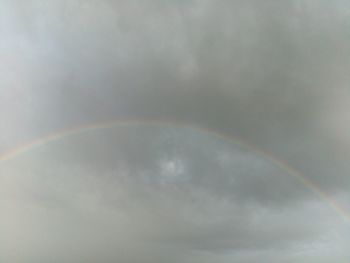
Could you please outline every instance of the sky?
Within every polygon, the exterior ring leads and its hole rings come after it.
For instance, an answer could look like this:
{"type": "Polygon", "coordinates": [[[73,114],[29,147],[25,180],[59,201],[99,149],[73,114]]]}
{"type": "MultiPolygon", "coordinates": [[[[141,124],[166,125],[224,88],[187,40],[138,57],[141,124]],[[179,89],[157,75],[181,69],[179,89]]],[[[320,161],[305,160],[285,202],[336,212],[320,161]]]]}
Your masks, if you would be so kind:
{"type": "Polygon", "coordinates": [[[0,261],[5,263],[60,262],[180,263],[317,262],[346,262],[350,240],[350,176],[349,76],[350,64],[350,2],[343,0],[294,0],[288,1],[262,0],[73,0],[0,0],[0,261]],[[69,129],[77,131],[25,150],[7,159],[8,153],[35,140],[69,129]],[[82,127],[112,121],[116,124],[102,129],[76,129],[82,127]],[[329,204],[330,200],[340,208],[341,213],[329,204]],[[304,180],[298,179],[291,170],[298,172],[304,180]]]}

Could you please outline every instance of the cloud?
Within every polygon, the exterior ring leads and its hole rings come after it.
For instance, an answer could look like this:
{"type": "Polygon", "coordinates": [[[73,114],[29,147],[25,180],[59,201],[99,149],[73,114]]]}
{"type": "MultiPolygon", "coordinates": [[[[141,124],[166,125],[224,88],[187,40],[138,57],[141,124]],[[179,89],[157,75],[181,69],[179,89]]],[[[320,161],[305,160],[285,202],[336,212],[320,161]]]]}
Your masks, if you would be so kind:
{"type": "MultiPolygon", "coordinates": [[[[0,69],[2,73],[0,83],[0,154],[14,147],[57,130],[114,119],[159,120],[184,123],[198,127],[210,129],[247,142],[290,164],[318,187],[346,205],[342,195],[349,187],[349,138],[346,126],[348,89],[349,4],[342,0],[326,1],[223,0],[219,2],[210,0],[138,1],[101,0],[75,1],[3,0],[0,9],[0,69]]],[[[259,156],[231,144],[226,147],[210,137],[194,135],[177,128],[156,145],[154,131],[144,128],[140,137],[137,132],[120,130],[92,140],[85,136],[66,139],[60,148],[37,157],[49,159],[43,162],[30,156],[23,166],[13,164],[14,182],[0,174],[2,195],[8,198],[2,205],[9,215],[14,215],[13,206],[18,208],[19,217],[25,217],[25,208],[36,218],[54,218],[53,209],[67,216],[67,235],[77,226],[79,235],[89,229],[89,224],[70,223],[85,216],[77,214],[75,219],[70,218],[74,210],[97,209],[99,214],[112,199],[126,195],[135,199],[135,212],[154,205],[156,211],[168,210],[174,205],[177,210],[193,204],[188,200],[204,199],[213,208],[218,201],[222,206],[215,213],[226,215],[240,226],[260,209],[266,213],[261,220],[267,224],[279,218],[281,224],[265,233],[260,226],[234,227],[232,232],[227,231],[228,222],[222,222],[207,232],[175,216],[174,222],[151,224],[154,219],[150,214],[146,226],[168,236],[167,227],[180,233],[172,239],[160,236],[157,245],[138,246],[139,256],[145,261],[162,261],[187,262],[223,261],[252,262],[259,257],[280,262],[283,255],[292,253],[288,240],[310,244],[324,226],[322,222],[330,220],[327,211],[320,214],[320,225],[307,224],[305,218],[313,218],[320,212],[315,197],[295,179],[259,156]],[[117,173],[124,174],[125,188],[120,196],[96,193],[93,197],[85,191],[115,187],[112,167],[118,167],[117,173]],[[238,253],[217,254],[215,250],[230,245],[240,248],[238,253]],[[223,199],[232,201],[235,210],[222,212],[223,199]],[[163,253],[152,253],[164,239],[163,253]],[[76,169],[73,177],[54,177],[76,169]],[[153,195],[145,191],[144,184],[155,188],[153,195]],[[142,202],[140,198],[124,191],[154,199],[142,202]],[[40,179],[41,174],[53,174],[48,181],[40,179]],[[25,171],[26,164],[30,172],[29,177],[24,177],[25,171]],[[42,210],[34,204],[45,202],[42,210]],[[186,233],[179,231],[186,224],[186,233]],[[45,217],[48,206],[51,214],[45,217]],[[175,186],[168,194],[169,185],[175,186]],[[168,247],[167,242],[178,245],[168,247]],[[241,240],[230,238],[239,235],[241,240]],[[232,216],[242,213],[242,218],[232,216]],[[157,174],[156,180],[149,174],[157,174]]],[[[289,257],[286,262],[303,261],[302,257],[333,261],[345,255],[343,251],[333,250],[327,256],[318,249],[289,257]]],[[[24,239],[45,232],[33,218],[30,229],[19,221],[24,239]]],[[[137,262],[136,255],[125,255],[125,261],[137,262]]],[[[60,230],[56,231],[54,240],[60,240],[60,230]]],[[[26,254],[37,250],[28,245],[26,254]]],[[[5,247],[16,242],[3,240],[5,247]]],[[[14,225],[7,233],[13,233],[18,226],[14,225]]],[[[95,241],[85,246],[99,247],[95,241]]],[[[9,169],[8,164],[1,164],[2,169],[9,169]]],[[[57,222],[57,230],[65,225],[57,222]]],[[[54,256],[48,248],[47,257],[54,256]]],[[[342,247],[343,240],[334,243],[342,247]]],[[[113,236],[111,243],[120,241],[113,236]]],[[[162,132],[155,133],[162,138],[162,132]]]]}
{"type": "MultiPolygon", "coordinates": [[[[2,235],[1,239],[2,255],[7,262],[32,262],[41,259],[63,262],[77,262],[98,260],[102,262],[161,262],[167,259],[171,262],[196,262],[206,258],[205,262],[227,262],[231,260],[242,262],[251,256],[276,251],[275,262],[295,257],[304,252],[309,259],[315,258],[320,252],[318,246],[332,242],[344,242],[335,235],[348,227],[339,223],[341,217],[323,201],[319,199],[304,185],[294,183],[291,177],[257,154],[243,147],[198,130],[173,126],[138,124],[87,132],[62,139],[25,153],[1,165],[1,191],[2,235]],[[173,158],[182,167],[177,174],[174,162],[166,162],[165,169],[161,164],[166,158],[173,158]],[[319,221],[309,221],[314,215],[319,215],[319,221]],[[303,193],[301,202],[298,193],[303,193]],[[12,253],[19,250],[23,252],[19,254],[12,253]],[[226,159],[222,161],[223,153],[226,159]]],[[[337,248],[328,248],[332,254],[337,248]]],[[[250,262],[259,261],[258,256],[250,262]]]]}
{"type": "Polygon", "coordinates": [[[337,150],[344,145],[338,141],[334,129],[341,129],[342,124],[324,116],[344,116],[345,108],[336,108],[338,94],[347,89],[348,79],[345,74],[350,64],[345,58],[347,53],[348,5],[342,1],[333,1],[331,5],[327,1],[287,2],[264,1],[222,1],[218,4],[212,1],[175,1],[171,2],[107,1],[49,1],[45,4],[32,0],[20,5],[18,1],[3,1],[2,66],[7,74],[2,83],[1,112],[5,127],[2,132],[2,147],[4,151],[14,145],[65,127],[113,119],[159,119],[191,123],[243,138],[260,147],[288,161],[328,191],[350,185],[346,175],[349,150],[337,150]],[[336,126],[333,130],[324,127],[331,125],[336,126]]]}

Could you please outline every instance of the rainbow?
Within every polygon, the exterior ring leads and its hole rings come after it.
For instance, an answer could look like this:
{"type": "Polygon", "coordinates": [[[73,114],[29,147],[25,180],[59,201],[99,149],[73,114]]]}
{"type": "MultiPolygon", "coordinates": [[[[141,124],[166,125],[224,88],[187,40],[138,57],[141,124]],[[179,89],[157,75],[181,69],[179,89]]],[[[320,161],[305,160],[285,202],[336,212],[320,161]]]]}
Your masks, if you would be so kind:
{"type": "Polygon", "coordinates": [[[340,204],[334,198],[324,191],[313,182],[286,162],[275,157],[273,155],[255,147],[242,139],[238,139],[233,136],[218,132],[218,131],[205,128],[193,125],[187,123],[171,122],[156,120],[125,120],[113,120],[99,123],[95,123],[61,130],[43,137],[38,138],[25,144],[20,145],[0,156],[0,165],[11,159],[15,158],[23,153],[33,150],[48,143],[59,140],[72,135],[78,135],[90,131],[108,129],[117,126],[124,126],[148,124],[149,125],[167,126],[185,128],[191,128],[199,131],[204,132],[222,139],[244,147],[259,155],[265,160],[270,162],[280,168],[284,170],[290,175],[294,177],[317,196],[323,200],[347,222],[350,222],[350,212],[340,204]]]}

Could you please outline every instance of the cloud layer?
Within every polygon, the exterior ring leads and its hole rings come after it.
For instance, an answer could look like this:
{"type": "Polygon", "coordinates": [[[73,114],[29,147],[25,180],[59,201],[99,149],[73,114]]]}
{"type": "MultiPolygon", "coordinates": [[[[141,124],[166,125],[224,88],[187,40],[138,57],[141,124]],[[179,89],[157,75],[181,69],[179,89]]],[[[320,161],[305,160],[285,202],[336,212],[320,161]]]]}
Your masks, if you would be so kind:
{"type": "MultiPolygon", "coordinates": [[[[109,120],[160,120],[184,123],[212,130],[242,139],[290,164],[349,211],[349,116],[349,26],[350,4],[343,0],[295,0],[291,1],[259,0],[176,0],[172,1],[154,0],[86,0],[82,1],[54,0],[2,0],[0,6],[0,153],[4,153],[16,146],[58,130],[109,120]]],[[[39,151],[6,164],[0,163],[1,232],[7,233],[0,241],[8,262],[22,261],[15,244],[30,258],[58,260],[62,253],[51,248],[62,247],[62,251],[72,248],[76,235],[98,235],[93,241],[80,246],[83,251],[103,251],[98,240],[105,238],[111,228],[124,234],[126,229],[135,229],[127,241],[116,238],[116,233],[111,233],[110,244],[121,244],[105,248],[103,260],[115,260],[114,253],[119,255],[119,262],[164,262],[265,262],[304,262],[333,262],[346,256],[346,229],[333,223],[334,216],[308,191],[295,180],[260,156],[231,144],[226,146],[208,135],[172,128],[154,131],[144,127],[140,133],[121,129],[117,133],[67,138],[65,146],[53,145],[45,155],[39,151]],[[117,198],[126,199],[126,215],[110,214],[117,198]],[[19,245],[14,233],[20,228],[24,243],[19,245]],[[130,216],[145,218],[144,225],[130,221],[130,216]],[[124,244],[137,254],[118,251],[124,244]],[[91,213],[91,222],[81,223],[81,218],[89,218],[81,213],[91,213]],[[205,200],[209,208],[202,211],[198,200],[205,200]],[[197,223],[202,212],[209,221],[197,223]],[[320,241],[324,232],[327,240],[338,240],[331,243],[320,241]],[[113,188],[119,186],[122,196],[115,195],[113,188]],[[118,225],[100,218],[116,218],[118,225]],[[157,180],[151,181],[147,173],[158,175],[157,180]],[[32,214],[28,226],[21,220],[32,214]],[[93,234],[99,224],[107,227],[93,234]],[[254,225],[249,220],[256,217],[260,224],[254,225]],[[57,229],[47,237],[45,229],[57,229]],[[71,233],[71,244],[63,237],[71,233]],[[35,253],[46,244],[49,249],[35,253]],[[159,213],[170,214],[169,218],[160,217],[159,213]],[[63,220],[50,222],[56,215],[63,220]],[[272,228],[260,226],[263,222],[272,228]],[[67,229],[61,231],[66,221],[67,229]],[[37,235],[37,242],[30,242],[37,235]],[[232,179],[232,171],[238,172],[232,179]],[[219,218],[210,218],[215,213],[219,218]],[[129,203],[136,205],[132,210],[129,203]]],[[[67,261],[74,259],[74,250],[67,254],[67,261]]],[[[78,237],[77,244],[91,238],[78,237]]],[[[90,254],[85,257],[95,261],[90,254]]]]}
{"type": "Polygon", "coordinates": [[[34,262],[41,259],[57,262],[164,262],[230,262],[260,261],[259,256],[269,252],[275,259],[270,260],[289,262],[306,259],[315,261],[327,248],[329,261],[333,258],[342,259],[344,255],[336,253],[346,244],[342,233],[349,230],[336,212],[297,179],[256,153],[250,151],[244,147],[192,128],[181,128],[173,126],[137,124],[87,132],[62,139],[27,152],[1,165],[1,207],[2,217],[1,254],[6,262],[34,262]],[[318,222],[309,219],[318,215],[318,222]]]}

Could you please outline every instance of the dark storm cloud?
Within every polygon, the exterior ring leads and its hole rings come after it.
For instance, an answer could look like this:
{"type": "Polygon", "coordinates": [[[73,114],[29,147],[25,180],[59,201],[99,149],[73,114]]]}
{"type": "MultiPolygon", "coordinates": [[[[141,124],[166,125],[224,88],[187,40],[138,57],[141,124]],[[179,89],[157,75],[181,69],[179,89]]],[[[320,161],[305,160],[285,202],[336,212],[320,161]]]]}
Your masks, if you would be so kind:
{"type": "MultiPolygon", "coordinates": [[[[346,201],[349,184],[349,105],[349,25],[350,5],[345,1],[308,0],[304,1],[247,0],[160,1],[114,1],[2,0],[0,6],[0,86],[0,153],[36,137],[64,128],[113,119],[156,119],[181,122],[212,129],[247,141],[289,163],[324,190],[337,197],[344,195],[346,201]]],[[[251,204],[268,209],[266,220],[275,216],[272,210],[284,207],[291,210],[290,220],[283,217],[280,222],[294,222],[293,227],[276,225],[276,233],[265,234],[249,225],[230,232],[225,228],[192,229],[193,225],[188,226],[188,238],[184,240],[181,230],[177,242],[199,250],[191,253],[182,248],[164,248],[164,253],[153,259],[150,251],[159,250],[157,245],[138,250],[144,262],[164,261],[183,262],[253,262],[262,257],[279,262],[285,253],[260,250],[218,256],[212,250],[223,248],[232,243],[243,250],[252,244],[260,248],[266,246],[273,250],[290,240],[312,239],[314,228],[307,223],[298,225],[299,218],[314,217],[307,203],[315,197],[291,177],[252,153],[232,152],[230,146],[225,151],[218,153],[217,161],[206,148],[216,147],[212,140],[174,136],[180,141],[160,141],[161,150],[147,141],[155,135],[145,130],[140,138],[128,133],[117,135],[124,139],[123,143],[111,141],[113,134],[92,141],[82,137],[67,140],[61,152],[50,152],[50,167],[35,167],[37,173],[64,172],[64,169],[76,169],[78,186],[85,176],[95,182],[95,174],[112,172],[114,162],[119,170],[134,175],[142,172],[144,181],[148,173],[192,175],[184,181],[176,182],[171,175],[158,182],[160,188],[167,183],[203,188],[211,196],[231,197],[243,206],[251,204]],[[239,179],[230,184],[232,170],[239,179]],[[191,140],[197,141],[196,147],[191,146],[191,140]],[[240,240],[228,238],[234,235],[239,236],[240,240]],[[79,163],[86,167],[82,172],[79,163]],[[60,167],[63,160],[67,167],[60,167]],[[274,178],[274,173],[283,175],[274,178]],[[211,235],[214,241],[207,241],[211,235]]],[[[69,208],[74,190],[56,195],[63,197],[67,194],[65,202],[49,194],[50,185],[35,183],[40,188],[33,202],[44,202],[48,206],[69,208]]],[[[345,239],[337,243],[341,250],[329,252],[315,244],[314,260],[333,262],[344,255],[345,239]]],[[[301,261],[304,255],[299,248],[300,257],[285,259],[286,262],[301,261]]],[[[134,259],[127,254],[124,262],[137,262],[137,254],[134,259]]],[[[250,215],[248,211],[236,224],[244,222],[250,215]]],[[[167,232],[160,222],[158,232],[167,232]]],[[[320,215],[320,221],[327,220],[327,215],[320,215]]],[[[82,183],[82,192],[88,186],[82,183]]],[[[48,259],[55,254],[48,252],[48,259]]]]}

